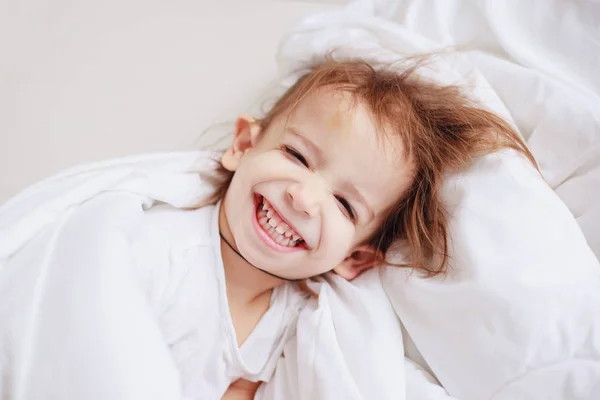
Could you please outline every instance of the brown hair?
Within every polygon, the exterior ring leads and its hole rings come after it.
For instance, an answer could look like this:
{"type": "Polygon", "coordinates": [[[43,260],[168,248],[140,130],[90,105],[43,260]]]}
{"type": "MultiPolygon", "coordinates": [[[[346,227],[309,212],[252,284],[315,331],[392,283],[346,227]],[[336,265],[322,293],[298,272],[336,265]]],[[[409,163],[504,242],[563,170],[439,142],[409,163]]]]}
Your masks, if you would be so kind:
{"type": "MultiPolygon", "coordinates": [[[[258,123],[263,133],[276,118],[292,111],[300,101],[313,91],[322,88],[349,93],[358,101],[367,106],[382,131],[399,135],[403,142],[406,156],[413,168],[414,180],[383,219],[383,223],[367,243],[377,251],[381,262],[385,262],[385,254],[394,242],[402,240],[409,250],[409,262],[397,266],[410,267],[423,271],[430,277],[446,272],[448,261],[447,215],[440,197],[440,191],[443,174],[468,168],[475,157],[506,148],[511,148],[521,153],[537,167],[535,160],[518,133],[505,121],[493,113],[476,104],[463,94],[457,86],[443,86],[423,79],[417,74],[418,62],[400,72],[395,68],[376,69],[364,61],[337,62],[330,59],[315,65],[278,99],[274,105],[258,123]]],[[[233,174],[221,167],[217,169],[213,180],[217,189],[208,201],[214,202],[224,198],[233,174]]]]}

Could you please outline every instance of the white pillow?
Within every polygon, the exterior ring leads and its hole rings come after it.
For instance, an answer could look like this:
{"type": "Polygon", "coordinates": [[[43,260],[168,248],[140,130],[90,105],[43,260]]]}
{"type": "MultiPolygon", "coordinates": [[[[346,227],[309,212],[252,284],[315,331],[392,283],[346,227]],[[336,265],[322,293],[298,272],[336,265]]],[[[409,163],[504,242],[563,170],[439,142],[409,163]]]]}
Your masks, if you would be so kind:
{"type": "Polygon", "coordinates": [[[382,271],[382,281],[395,310],[432,371],[451,395],[461,399],[593,399],[594,393],[600,395],[600,266],[569,210],[525,158],[509,150],[481,158],[469,172],[447,179],[443,193],[451,217],[449,231],[451,239],[451,270],[445,278],[425,279],[405,269],[390,266],[382,271]]]}

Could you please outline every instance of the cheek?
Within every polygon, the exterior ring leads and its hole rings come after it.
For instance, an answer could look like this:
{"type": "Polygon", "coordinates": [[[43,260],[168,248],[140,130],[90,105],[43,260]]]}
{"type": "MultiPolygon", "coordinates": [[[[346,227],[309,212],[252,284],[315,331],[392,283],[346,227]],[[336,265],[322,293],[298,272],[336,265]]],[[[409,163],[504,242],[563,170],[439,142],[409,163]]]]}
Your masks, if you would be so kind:
{"type": "Polygon", "coordinates": [[[292,177],[298,174],[299,170],[298,165],[291,161],[280,151],[276,149],[254,153],[246,159],[238,171],[243,175],[245,180],[262,181],[267,181],[284,177],[292,177]]]}
{"type": "Polygon", "coordinates": [[[236,203],[243,198],[242,195],[248,192],[248,184],[247,180],[241,170],[240,173],[236,172],[233,178],[227,191],[226,195],[229,199],[229,208],[231,208],[230,212],[234,212],[236,208],[236,203]]]}
{"type": "Polygon", "coordinates": [[[321,248],[321,256],[309,263],[311,266],[310,276],[316,276],[331,271],[340,265],[350,253],[351,246],[349,245],[350,241],[346,238],[340,236],[329,240],[327,245],[323,248],[321,248]]]}
{"type": "Polygon", "coordinates": [[[325,224],[324,251],[332,258],[336,258],[342,260],[346,257],[355,243],[355,226],[349,220],[344,217],[338,209],[334,209],[329,211],[326,215],[329,215],[329,219],[325,224]]]}

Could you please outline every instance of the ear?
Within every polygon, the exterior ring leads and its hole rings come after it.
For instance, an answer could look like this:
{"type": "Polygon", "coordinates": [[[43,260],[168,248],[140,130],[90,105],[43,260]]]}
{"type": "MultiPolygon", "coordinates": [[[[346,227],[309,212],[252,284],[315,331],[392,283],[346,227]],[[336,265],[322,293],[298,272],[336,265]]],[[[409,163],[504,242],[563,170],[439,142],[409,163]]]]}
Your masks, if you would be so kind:
{"type": "Polygon", "coordinates": [[[235,124],[234,137],[231,145],[221,157],[221,163],[226,169],[233,172],[237,169],[244,154],[249,150],[255,146],[260,132],[260,128],[254,118],[246,114],[242,114],[237,119],[235,124]]]}
{"type": "Polygon", "coordinates": [[[351,255],[346,258],[341,264],[332,270],[347,280],[351,281],[365,271],[377,265],[378,263],[375,250],[367,246],[362,246],[353,251],[351,255]]]}

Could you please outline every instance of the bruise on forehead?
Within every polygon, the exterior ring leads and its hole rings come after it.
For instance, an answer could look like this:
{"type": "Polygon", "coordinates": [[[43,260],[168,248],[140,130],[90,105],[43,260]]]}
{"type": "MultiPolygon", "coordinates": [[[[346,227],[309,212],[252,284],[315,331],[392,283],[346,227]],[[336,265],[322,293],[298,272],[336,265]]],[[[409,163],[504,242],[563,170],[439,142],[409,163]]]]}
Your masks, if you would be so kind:
{"type": "Polygon", "coordinates": [[[321,87],[309,93],[294,105],[289,111],[286,118],[286,128],[288,123],[294,120],[299,121],[306,121],[318,116],[318,119],[322,125],[317,133],[335,133],[339,135],[351,135],[356,121],[356,109],[361,103],[353,93],[330,87],[321,87]],[[326,109],[326,113],[322,112],[326,109]]]}
{"type": "Polygon", "coordinates": [[[329,101],[334,102],[336,106],[333,111],[328,117],[326,123],[327,130],[338,132],[347,133],[351,132],[355,119],[353,111],[356,109],[357,103],[355,97],[350,93],[323,88],[320,93],[317,94],[317,100],[322,102],[329,101]]]}

